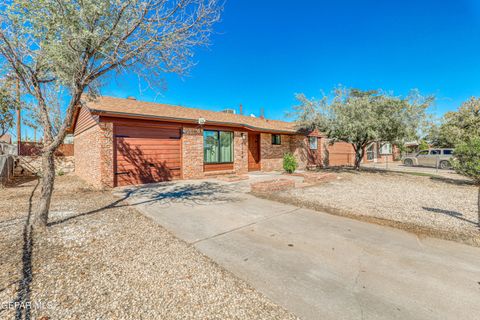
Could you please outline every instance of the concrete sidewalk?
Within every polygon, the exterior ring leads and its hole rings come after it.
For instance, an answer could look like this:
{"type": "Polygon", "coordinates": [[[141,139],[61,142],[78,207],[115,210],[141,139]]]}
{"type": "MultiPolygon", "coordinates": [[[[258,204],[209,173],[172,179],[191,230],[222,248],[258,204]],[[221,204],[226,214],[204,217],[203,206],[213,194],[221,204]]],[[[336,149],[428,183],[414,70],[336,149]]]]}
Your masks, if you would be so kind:
{"type": "Polygon", "coordinates": [[[480,312],[480,249],[456,243],[434,239],[420,239],[414,235],[398,230],[339,217],[256,198],[243,192],[248,182],[228,183],[210,181],[180,182],[127,188],[114,191],[118,196],[127,195],[130,204],[178,236],[191,244],[224,267],[249,283],[272,300],[305,319],[477,319],[480,312]]]}

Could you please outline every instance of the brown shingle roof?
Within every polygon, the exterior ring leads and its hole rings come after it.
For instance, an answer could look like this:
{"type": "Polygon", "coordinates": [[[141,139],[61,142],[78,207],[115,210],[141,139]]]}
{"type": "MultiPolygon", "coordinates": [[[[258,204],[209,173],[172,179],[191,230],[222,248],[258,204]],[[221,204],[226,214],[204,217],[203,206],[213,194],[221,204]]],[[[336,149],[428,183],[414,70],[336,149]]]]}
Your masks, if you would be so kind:
{"type": "Polygon", "coordinates": [[[86,102],[87,107],[91,110],[92,113],[118,116],[133,117],[143,117],[157,119],[166,121],[193,122],[197,122],[199,118],[205,118],[206,124],[244,127],[249,129],[263,131],[272,132],[297,133],[294,122],[287,122],[275,120],[271,120],[221,112],[217,112],[192,108],[140,101],[133,99],[126,99],[103,96],[98,98],[94,101],[86,102]]]}

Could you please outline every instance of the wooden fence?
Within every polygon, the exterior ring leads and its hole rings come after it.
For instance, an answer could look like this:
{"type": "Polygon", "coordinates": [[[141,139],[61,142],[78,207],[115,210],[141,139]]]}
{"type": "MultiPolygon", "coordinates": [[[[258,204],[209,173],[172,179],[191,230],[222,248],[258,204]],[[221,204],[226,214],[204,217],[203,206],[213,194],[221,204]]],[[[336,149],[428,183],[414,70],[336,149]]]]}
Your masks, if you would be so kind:
{"type": "MultiPolygon", "coordinates": [[[[19,155],[22,156],[37,156],[41,155],[43,145],[42,143],[34,142],[21,142],[20,146],[19,155]]],[[[73,156],[74,154],[74,149],[73,144],[61,144],[55,153],[55,156],[61,156],[59,157],[69,156],[73,156]]]]}

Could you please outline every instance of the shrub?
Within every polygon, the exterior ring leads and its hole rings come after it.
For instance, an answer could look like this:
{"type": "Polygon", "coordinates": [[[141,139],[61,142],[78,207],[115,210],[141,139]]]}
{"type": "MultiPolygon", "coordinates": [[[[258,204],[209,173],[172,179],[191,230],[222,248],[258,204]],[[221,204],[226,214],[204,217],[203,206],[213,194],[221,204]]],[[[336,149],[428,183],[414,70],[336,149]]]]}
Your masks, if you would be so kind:
{"type": "Polygon", "coordinates": [[[294,156],[290,153],[285,153],[283,159],[283,166],[284,170],[288,173],[292,173],[296,170],[298,165],[294,156]]]}
{"type": "Polygon", "coordinates": [[[455,148],[454,155],[454,159],[452,162],[454,169],[459,173],[468,177],[472,178],[478,189],[477,211],[478,217],[478,226],[480,230],[480,137],[474,137],[465,142],[458,144],[455,148]]]}
{"type": "Polygon", "coordinates": [[[457,172],[461,174],[469,177],[473,179],[477,185],[480,185],[480,137],[478,138],[473,138],[466,142],[457,145],[455,149],[454,154],[453,166],[457,172]]]}

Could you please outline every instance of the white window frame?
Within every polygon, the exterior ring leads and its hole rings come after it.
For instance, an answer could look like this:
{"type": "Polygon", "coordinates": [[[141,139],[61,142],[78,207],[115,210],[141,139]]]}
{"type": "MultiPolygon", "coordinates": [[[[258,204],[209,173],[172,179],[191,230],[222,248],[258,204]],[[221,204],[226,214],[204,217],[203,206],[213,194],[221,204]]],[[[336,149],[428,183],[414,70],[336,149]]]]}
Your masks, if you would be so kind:
{"type": "Polygon", "coordinates": [[[312,150],[317,150],[318,148],[318,137],[308,137],[309,139],[309,149],[312,150]]]}
{"type": "Polygon", "coordinates": [[[381,144],[380,151],[380,155],[389,155],[393,154],[393,149],[392,144],[387,142],[388,143],[385,143],[381,144]]]}

